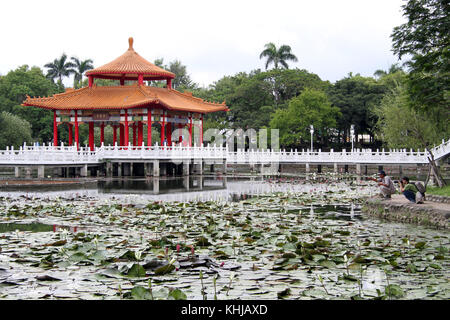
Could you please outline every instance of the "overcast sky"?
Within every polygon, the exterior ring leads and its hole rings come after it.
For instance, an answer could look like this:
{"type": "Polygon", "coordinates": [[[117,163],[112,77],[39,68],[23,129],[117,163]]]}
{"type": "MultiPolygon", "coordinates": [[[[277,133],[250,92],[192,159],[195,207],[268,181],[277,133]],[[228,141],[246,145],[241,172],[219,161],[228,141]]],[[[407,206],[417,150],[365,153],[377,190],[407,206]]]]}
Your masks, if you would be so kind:
{"type": "Polygon", "coordinates": [[[264,69],[265,63],[258,58],[266,43],[273,42],[278,46],[286,44],[291,46],[293,52],[300,60],[296,63],[289,63],[291,68],[297,67],[318,74],[323,80],[336,81],[352,72],[371,77],[376,69],[386,69],[398,60],[392,55],[390,35],[394,27],[404,22],[401,9],[402,0],[259,0],[195,1],[164,0],[154,1],[117,0],[101,1],[96,0],[58,1],[45,0],[35,1],[2,1],[0,15],[0,74],[5,74],[23,64],[42,66],[64,53],[83,59],[92,58],[95,68],[109,62],[125,52],[128,47],[128,37],[134,37],[134,49],[142,56],[152,62],[157,58],[163,57],[165,63],[177,59],[187,66],[188,72],[193,80],[201,85],[206,86],[226,75],[233,75],[241,71],[247,72],[259,68],[264,69]]]}

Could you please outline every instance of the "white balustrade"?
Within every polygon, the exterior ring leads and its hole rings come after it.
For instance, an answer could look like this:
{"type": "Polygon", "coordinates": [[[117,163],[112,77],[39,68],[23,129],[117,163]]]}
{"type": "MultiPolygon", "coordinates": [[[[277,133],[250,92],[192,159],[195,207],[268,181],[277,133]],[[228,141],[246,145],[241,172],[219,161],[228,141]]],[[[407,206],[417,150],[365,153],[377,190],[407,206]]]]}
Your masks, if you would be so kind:
{"type": "MultiPolygon", "coordinates": [[[[235,151],[229,151],[227,147],[221,147],[209,145],[205,147],[201,146],[186,147],[181,145],[163,146],[156,144],[152,146],[116,146],[101,146],[92,151],[87,147],[82,147],[78,152],[75,146],[36,146],[23,145],[18,150],[8,146],[5,150],[0,150],[0,165],[32,165],[47,164],[51,165],[86,164],[93,164],[101,162],[107,159],[124,160],[130,159],[180,161],[193,159],[214,160],[225,159],[229,164],[238,163],[260,163],[264,164],[281,162],[286,163],[343,163],[350,164],[355,163],[378,164],[413,164],[428,163],[428,152],[419,150],[415,151],[406,149],[385,151],[384,149],[373,151],[369,149],[360,149],[336,151],[332,150],[328,152],[304,150],[300,152],[296,150],[281,150],[277,151],[271,150],[251,150],[245,151],[241,149],[235,151]]],[[[435,159],[440,159],[450,153],[450,140],[441,142],[442,144],[432,149],[435,159]]]]}

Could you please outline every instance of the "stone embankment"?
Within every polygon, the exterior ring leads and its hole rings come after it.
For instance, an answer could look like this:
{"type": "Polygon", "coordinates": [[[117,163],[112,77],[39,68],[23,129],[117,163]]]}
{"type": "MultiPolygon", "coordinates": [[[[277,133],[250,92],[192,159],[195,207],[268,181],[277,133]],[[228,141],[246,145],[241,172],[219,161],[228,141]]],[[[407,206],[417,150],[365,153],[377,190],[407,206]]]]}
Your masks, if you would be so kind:
{"type": "Polygon", "coordinates": [[[443,229],[449,229],[450,209],[450,197],[429,195],[426,196],[426,201],[422,204],[415,204],[410,202],[402,195],[393,195],[391,200],[385,200],[378,198],[367,199],[364,204],[363,209],[364,214],[374,217],[385,219],[389,221],[394,221],[421,225],[435,227],[443,229]]]}

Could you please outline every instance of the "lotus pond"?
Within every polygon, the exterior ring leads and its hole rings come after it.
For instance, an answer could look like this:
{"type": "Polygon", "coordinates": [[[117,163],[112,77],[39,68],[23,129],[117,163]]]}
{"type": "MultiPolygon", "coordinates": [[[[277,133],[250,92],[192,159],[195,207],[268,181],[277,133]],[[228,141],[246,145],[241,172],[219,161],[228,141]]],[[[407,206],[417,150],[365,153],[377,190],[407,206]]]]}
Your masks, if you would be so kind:
{"type": "Polygon", "coordinates": [[[208,190],[182,201],[169,201],[162,196],[141,194],[127,195],[74,192],[58,193],[0,193],[0,299],[295,299],[446,299],[450,297],[448,248],[449,240],[447,231],[405,224],[390,223],[361,216],[361,197],[376,194],[374,185],[354,180],[344,180],[331,176],[306,179],[239,181],[230,180],[220,188],[208,190]],[[213,200],[204,200],[204,192],[219,192],[221,198],[208,193],[213,200]]]}

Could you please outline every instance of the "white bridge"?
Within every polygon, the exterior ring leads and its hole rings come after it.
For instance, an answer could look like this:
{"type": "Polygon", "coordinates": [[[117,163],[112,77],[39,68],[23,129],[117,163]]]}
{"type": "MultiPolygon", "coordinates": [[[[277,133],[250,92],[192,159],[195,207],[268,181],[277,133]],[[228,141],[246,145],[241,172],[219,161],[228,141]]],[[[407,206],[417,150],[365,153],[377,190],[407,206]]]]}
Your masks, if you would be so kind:
{"type": "MultiPolygon", "coordinates": [[[[32,166],[36,165],[61,166],[70,166],[97,165],[107,162],[144,162],[157,160],[163,162],[171,162],[178,164],[191,161],[195,163],[203,161],[207,163],[252,164],[291,163],[329,164],[428,164],[428,151],[416,151],[403,149],[399,150],[383,150],[360,149],[324,152],[305,150],[300,151],[294,150],[286,151],[254,150],[231,152],[226,147],[210,146],[203,147],[163,146],[101,146],[92,151],[87,148],[81,148],[78,152],[75,146],[24,146],[18,149],[10,148],[0,151],[0,166],[32,166]]],[[[450,139],[431,149],[436,161],[450,154],[450,139]]]]}

